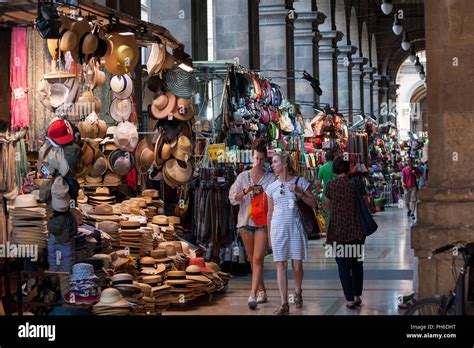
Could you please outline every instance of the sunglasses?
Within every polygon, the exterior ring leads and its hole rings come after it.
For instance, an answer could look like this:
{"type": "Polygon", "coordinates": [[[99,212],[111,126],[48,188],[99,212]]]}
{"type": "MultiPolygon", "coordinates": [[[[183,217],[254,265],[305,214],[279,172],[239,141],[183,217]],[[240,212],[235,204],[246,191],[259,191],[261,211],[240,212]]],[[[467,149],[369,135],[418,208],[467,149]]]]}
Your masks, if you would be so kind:
{"type": "Polygon", "coordinates": [[[281,196],[284,192],[284,183],[281,183],[280,190],[280,194],[281,196]]]}

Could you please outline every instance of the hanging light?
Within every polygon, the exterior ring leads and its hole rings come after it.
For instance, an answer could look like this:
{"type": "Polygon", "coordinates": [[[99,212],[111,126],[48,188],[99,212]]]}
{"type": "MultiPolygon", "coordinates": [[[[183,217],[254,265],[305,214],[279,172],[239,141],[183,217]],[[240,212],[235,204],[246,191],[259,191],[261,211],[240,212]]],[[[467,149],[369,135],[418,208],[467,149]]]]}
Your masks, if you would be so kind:
{"type": "Polygon", "coordinates": [[[394,15],[394,20],[392,28],[392,32],[393,31],[396,36],[397,34],[397,36],[401,34],[403,30],[403,27],[401,23],[400,19],[399,19],[397,14],[394,15]]]}
{"type": "Polygon", "coordinates": [[[411,43],[407,40],[407,36],[405,30],[403,33],[403,38],[401,44],[402,49],[406,51],[408,51],[410,49],[411,45],[411,43]]]}
{"type": "Polygon", "coordinates": [[[421,64],[418,56],[416,56],[415,69],[416,71],[420,73],[422,71],[423,67],[421,64]]]}
{"type": "Polygon", "coordinates": [[[416,54],[415,50],[414,45],[411,45],[410,52],[409,59],[413,64],[416,60],[416,54]]]}
{"type": "Polygon", "coordinates": [[[381,5],[381,9],[382,11],[385,15],[389,15],[392,11],[393,9],[393,5],[390,0],[383,0],[381,5]]]}

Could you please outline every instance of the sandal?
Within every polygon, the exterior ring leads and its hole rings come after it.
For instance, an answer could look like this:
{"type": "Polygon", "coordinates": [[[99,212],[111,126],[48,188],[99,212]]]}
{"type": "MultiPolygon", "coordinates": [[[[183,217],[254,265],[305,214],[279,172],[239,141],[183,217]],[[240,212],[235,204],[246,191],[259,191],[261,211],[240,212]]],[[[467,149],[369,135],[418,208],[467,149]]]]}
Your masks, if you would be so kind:
{"type": "Polygon", "coordinates": [[[295,308],[300,309],[302,308],[303,302],[302,293],[302,289],[299,294],[295,292],[295,296],[294,300],[295,308]]]}
{"type": "Polygon", "coordinates": [[[275,315],[288,315],[289,313],[289,307],[288,303],[286,303],[281,305],[272,313],[275,315]]]}

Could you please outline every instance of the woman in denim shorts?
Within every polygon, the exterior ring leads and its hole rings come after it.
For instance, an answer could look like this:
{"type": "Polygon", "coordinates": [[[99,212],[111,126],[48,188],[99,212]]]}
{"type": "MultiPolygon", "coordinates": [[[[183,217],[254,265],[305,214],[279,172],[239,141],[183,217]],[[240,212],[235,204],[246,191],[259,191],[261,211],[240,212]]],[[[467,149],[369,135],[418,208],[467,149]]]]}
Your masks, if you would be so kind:
{"type": "Polygon", "coordinates": [[[261,303],[267,302],[267,297],[263,279],[263,266],[268,244],[268,235],[267,226],[257,227],[248,215],[249,207],[251,203],[251,196],[265,191],[269,184],[275,181],[274,175],[266,171],[263,166],[267,158],[267,147],[263,144],[259,144],[253,148],[252,169],[239,174],[229,192],[229,199],[232,205],[239,205],[239,211],[237,227],[242,240],[252,268],[252,287],[248,301],[249,308],[254,309],[261,303]]]}

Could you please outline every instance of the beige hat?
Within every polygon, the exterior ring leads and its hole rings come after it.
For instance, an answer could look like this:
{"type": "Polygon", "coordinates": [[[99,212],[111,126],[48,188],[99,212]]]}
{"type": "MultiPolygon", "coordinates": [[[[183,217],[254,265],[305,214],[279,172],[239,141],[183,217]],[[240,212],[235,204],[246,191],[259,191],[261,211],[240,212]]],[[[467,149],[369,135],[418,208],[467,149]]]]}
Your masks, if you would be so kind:
{"type": "Polygon", "coordinates": [[[177,98],[176,108],[174,109],[173,114],[176,119],[183,121],[187,121],[191,120],[194,116],[194,109],[192,103],[192,99],[186,98],[177,98]]]}
{"type": "Polygon", "coordinates": [[[105,306],[108,307],[130,307],[130,306],[127,300],[125,300],[118,290],[114,288],[108,288],[102,291],[100,301],[93,307],[96,308],[105,306]]]}
{"type": "Polygon", "coordinates": [[[133,71],[139,60],[139,49],[134,34],[113,34],[109,36],[107,55],[104,57],[106,69],[113,75],[123,75],[133,71]]]}
{"type": "Polygon", "coordinates": [[[139,173],[146,173],[153,163],[154,159],[154,153],[153,149],[152,144],[148,139],[144,139],[139,142],[135,151],[136,167],[139,173]]]}
{"type": "Polygon", "coordinates": [[[62,176],[58,176],[54,181],[51,188],[52,202],[52,207],[55,211],[60,212],[65,212],[69,210],[71,198],[69,192],[69,186],[64,180],[62,176]]]}
{"type": "Polygon", "coordinates": [[[149,75],[161,72],[163,68],[164,69],[172,69],[174,64],[174,60],[172,56],[168,53],[165,45],[156,43],[152,43],[151,48],[151,52],[149,58],[147,62],[147,70],[149,75]]]}
{"type": "Polygon", "coordinates": [[[14,203],[14,207],[17,208],[34,208],[38,207],[38,203],[36,197],[32,194],[22,194],[24,195],[19,195],[15,198],[14,203]]]}
{"type": "Polygon", "coordinates": [[[173,110],[175,109],[177,100],[175,95],[170,92],[166,92],[166,94],[160,95],[156,97],[151,105],[150,112],[152,117],[158,120],[162,119],[173,118],[173,110]]]}
{"type": "Polygon", "coordinates": [[[102,221],[98,223],[98,229],[103,231],[107,233],[116,233],[118,232],[120,227],[119,223],[111,221],[102,221]]]}
{"type": "Polygon", "coordinates": [[[172,153],[173,157],[174,157],[179,160],[187,162],[190,158],[192,154],[192,144],[190,139],[185,136],[179,136],[177,145],[173,148],[172,153]]]}
{"type": "Polygon", "coordinates": [[[188,182],[192,175],[192,168],[189,164],[184,167],[179,163],[178,163],[176,159],[169,159],[165,164],[163,172],[165,180],[169,186],[176,186],[176,184],[184,184],[188,182]]]}
{"type": "Polygon", "coordinates": [[[146,197],[159,198],[160,196],[158,191],[154,189],[147,189],[142,192],[142,196],[146,197]]]}
{"type": "Polygon", "coordinates": [[[78,192],[78,195],[77,202],[83,204],[87,203],[88,199],[89,198],[85,195],[83,190],[81,188],[78,192]]]}
{"type": "Polygon", "coordinates": [[[152,222],[154,224],[156,224],[160,226],[165,226],[169,225],[169,221],[167,216],[162,215],[158,215],[153,217],[152,222]]]}

